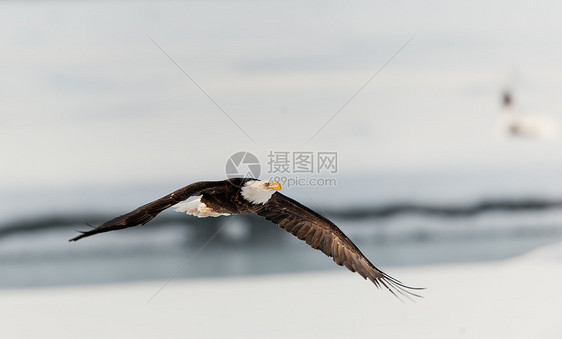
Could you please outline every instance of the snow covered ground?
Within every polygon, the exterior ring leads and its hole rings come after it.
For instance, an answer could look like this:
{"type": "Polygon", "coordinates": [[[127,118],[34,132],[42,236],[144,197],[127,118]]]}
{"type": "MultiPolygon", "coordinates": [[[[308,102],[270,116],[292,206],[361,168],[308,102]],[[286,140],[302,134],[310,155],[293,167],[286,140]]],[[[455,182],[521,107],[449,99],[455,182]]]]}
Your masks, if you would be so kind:
{"type": "Polygon", "coordinates": [[[562,334],[560,315],[562,296],[558,291],[562,283],[562,243],[540,249],[512,260],[484,263],[385,269],[387,272],[409,284],[427,287],[422,300],[402,302],[348,272],[257,277],[181,281],[175,279],[151,301],[147,302],[165,282],[156,282],[40,289],[9,290],[0,292],[0,316],[3,320],[0,332],[4,338],[156,338],[341,338],[364,337],[413,338],[561,338],[562,334]]]}

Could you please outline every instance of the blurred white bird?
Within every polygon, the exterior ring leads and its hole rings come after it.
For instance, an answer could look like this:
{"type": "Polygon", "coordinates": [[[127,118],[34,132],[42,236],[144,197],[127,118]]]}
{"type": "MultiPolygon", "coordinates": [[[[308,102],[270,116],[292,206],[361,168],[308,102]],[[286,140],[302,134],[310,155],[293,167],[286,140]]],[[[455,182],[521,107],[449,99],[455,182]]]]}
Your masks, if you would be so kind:
{"type": "Polygon", "coordinates": [[[531,116],[527,115],[522,115],[516,112],[513,107],[513,97],[512,92],[507,88],[502,95],[502,130],[506,132],[509,137],[522,137],[548,139],[552,139],[556,137],[558,133],[558,126],[557,122],[548,117],[535,115],[531,116]]]}

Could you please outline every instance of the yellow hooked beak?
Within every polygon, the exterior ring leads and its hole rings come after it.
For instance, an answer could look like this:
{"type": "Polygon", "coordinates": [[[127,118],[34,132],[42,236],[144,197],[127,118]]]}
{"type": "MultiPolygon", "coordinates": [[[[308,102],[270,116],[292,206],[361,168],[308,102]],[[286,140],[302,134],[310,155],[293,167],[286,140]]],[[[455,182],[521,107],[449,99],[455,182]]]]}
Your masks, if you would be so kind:
{"type": "Polygon", "coordinates": [[[282,188],[279,182],[274,181],[269,184],[268,189],[272,190],[276,190],[280,191],[282,188]]]}

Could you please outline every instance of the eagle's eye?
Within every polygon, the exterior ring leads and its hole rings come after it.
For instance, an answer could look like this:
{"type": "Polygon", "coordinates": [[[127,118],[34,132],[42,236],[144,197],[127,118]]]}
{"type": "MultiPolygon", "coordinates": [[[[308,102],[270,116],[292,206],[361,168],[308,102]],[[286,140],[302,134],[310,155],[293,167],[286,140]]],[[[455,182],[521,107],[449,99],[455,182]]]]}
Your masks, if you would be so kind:
{"type": "Polygon", "coordinates": [[[281,186],[278,182],[274,181],[267,181],[265,184],[265,188],[271,190],[281,190],[281,186]]]}

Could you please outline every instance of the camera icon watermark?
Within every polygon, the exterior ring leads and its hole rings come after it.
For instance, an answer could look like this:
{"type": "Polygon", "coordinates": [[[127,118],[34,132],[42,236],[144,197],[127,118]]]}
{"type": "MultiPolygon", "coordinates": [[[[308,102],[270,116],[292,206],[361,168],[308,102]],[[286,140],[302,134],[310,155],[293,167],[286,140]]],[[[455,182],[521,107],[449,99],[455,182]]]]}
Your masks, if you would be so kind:
{"type": "Polygon", "coordinates": [[[244,151],[240,151],[230,156],[225,166],[225,171],[227,178],[234,178],[238,177],[251,178],[259,178],[261,171],[261,165],[257,157],[253,154],[249,152],[244,151]]]}

